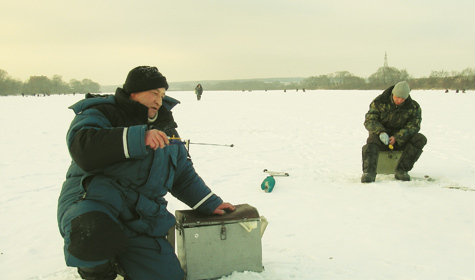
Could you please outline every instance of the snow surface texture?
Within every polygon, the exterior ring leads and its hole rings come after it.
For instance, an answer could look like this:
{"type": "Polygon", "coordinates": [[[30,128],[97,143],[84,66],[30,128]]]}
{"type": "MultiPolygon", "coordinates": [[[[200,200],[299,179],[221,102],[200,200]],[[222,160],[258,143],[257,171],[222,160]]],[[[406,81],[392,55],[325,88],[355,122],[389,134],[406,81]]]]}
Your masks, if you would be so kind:
{"type": "MultiPolygon", "coordinates": [[[[378,175],[375,183],[361,184],[361,149],[368,135],[362,123],[370,102],[382,91],[300,91],[209,92],[205,89],[202,100],[198,102],[193,92],[171,92],[167,93],[183,102],[173,110],[182,138],[201,143],[234,144],[234,148],[213,146],[191,145],[190,152],[197,171],[212,189],[226,201],[236,204],[249,203],[270,221],[262,240],[264,273],[236,272],[222,279],[230,280],[253,279],[271,280],[282,279],[350,279],[355,280],[380,279],[475,279],[475,181],[475,162],[473,148],[475,133],[473,104],[475,100],[473,93],[445,94],[441,91],[412,91],[412,96],[423,108],[422,132],[428,137],[428,144],[412,172],[412,182],[396,181],[391,175],[378,175]],[[259,186],[266,176],[264,169],[289,172],[290,177],[276,177],[276,184],[272,193],[263,192],[259,186]]],[[[62,239],[57,229],[56,214],[57,200],[70,160],[64,137],[74,113],[68,107],[84,95],[45,97],[0,97],[0,122],[2,130],[0,156],[0,279],[21,279],[50,280],[79,279],[74,268],[66,268],[63,258],[62,239]]],[[[189,208],[171,196],[167,196],[170,212],[189,208]]]]}

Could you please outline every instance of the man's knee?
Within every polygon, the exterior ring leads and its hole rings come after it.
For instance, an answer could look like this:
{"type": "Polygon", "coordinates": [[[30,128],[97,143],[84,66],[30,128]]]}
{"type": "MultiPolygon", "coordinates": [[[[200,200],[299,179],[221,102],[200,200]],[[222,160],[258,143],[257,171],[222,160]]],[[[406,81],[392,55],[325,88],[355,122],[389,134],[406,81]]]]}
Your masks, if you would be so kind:
{"type": "Polygon", "coordinates": [[[380,139],[378,134],[376,134],[370,133],[367,139],[366,143],[369,144],[375,144],[379,146],[383,144],[382,143],[380,139]]]}
{"type": "Polygon", "coordinates": [[[427,139],[423,134],[419,133],[418,133],[414,135],[409,142],[415,147],[418,149],[422,150],[423,148],[427,143],[427,139]]]}
{"type": "Polygon", "coordinates": [[[106,213],[98,211],[92,211],[80,215],[71,221],[70,243],[67,249],[71,254],[77,258],[87,261],[98,261],[106,259],[111,259],[118,254],[125,250],[128,244],[128,240],[120,226],[107,215],[106,213]]]}
{"type": "Polygon", "coordinates": [[[372,156],[377,156],[380,150],[380,148],[378,144],[373,143],[369,143],[365,145],[362,148],[363,157],[372,156]]]}

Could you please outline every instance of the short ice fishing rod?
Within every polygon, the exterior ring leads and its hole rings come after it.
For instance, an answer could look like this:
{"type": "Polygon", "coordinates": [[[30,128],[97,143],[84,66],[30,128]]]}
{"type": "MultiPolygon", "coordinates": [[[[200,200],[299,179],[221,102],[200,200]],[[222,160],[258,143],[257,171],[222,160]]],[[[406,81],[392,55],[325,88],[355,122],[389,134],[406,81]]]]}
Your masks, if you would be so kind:
{"type": "Polygon", "coordinates": [[[234,147],[234,144],[229,144],[231,145],[225,144],[206,143],[199,143],[191,142],[190,139],[182,140],[181,138],[174,136],[168,138],[170,144],[181,144],[186,146],[188,150],[189,144],[200,145],[204,145],[221,146],[230,147],[234,147]]]}
{"type": "MultiPolygon", "coordinates": [[[[219,146],[234,147],[234,145],[233,144],[227,145],[229,144],[222,144],[206,143],[201,143],[189,142],[189,144],[202,145],[206,145],[219,146]]],[[[184,140],[187,141],[191,141],[189,140],[184,140]]]]}

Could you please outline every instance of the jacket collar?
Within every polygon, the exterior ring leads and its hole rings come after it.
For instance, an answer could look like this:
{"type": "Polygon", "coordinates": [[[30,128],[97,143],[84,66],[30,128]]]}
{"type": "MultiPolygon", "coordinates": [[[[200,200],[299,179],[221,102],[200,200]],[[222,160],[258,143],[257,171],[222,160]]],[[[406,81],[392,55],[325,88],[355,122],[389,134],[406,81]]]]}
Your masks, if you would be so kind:
{"type": "Polygon", "coordinates": [[[115,96],[118,106],[123,109],[126,113],[134,118],[137,118],[141,120],[141,122],[147,123],[148,121],[148,107],[136,101],[130,99],[129,95],[121,88],[117,88],[116,93],[115,91],[115,96]]]}
{"type": "MultiPolygon", "coordinates": [[[[149,118],[148,117],[148,107],[136,101],[131,100],[128,94],[121,88],[117,88],[115,95],[118,105],[122,108],[129,114],[134,117],[138,117],[143,122],[148,123],[149,118]]],[[[177,100],[166,95],[163,99],[162,105],[157,114],[161,115],[164,110],[169,111],[178,104],[181,103],[177,100]]]]}
{"type": "MultiPolygon", "coordinates": [[[[131,100],[122,88],[117,88],[115,95],[99,95],[87,94],[85,99],[79,101],[69,107],[71,109],[76,113],[74,114],[79,114],[86,109],[95,105],[102,104],[116,104],[124,110],[130,115],[138,118],[145,123],[149,122],[148,121],[148,107],[138,102],[131,100]]],[[[165,96],[163,100],[162,107],[160,108],[159,113],[164,110],[169,111],[178,104],[181,103],[177,100],[169,96],[165,96]]]]}

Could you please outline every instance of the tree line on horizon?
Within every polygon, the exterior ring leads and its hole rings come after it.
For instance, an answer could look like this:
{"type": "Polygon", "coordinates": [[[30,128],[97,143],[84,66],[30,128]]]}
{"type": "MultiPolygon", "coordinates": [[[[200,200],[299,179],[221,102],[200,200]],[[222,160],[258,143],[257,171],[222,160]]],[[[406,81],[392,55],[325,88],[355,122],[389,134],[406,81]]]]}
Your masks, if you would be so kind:
{"type": "Polygon", "coordinates": [[[77,80],[73,79],[68,82],[63,81],[62,76],[58,75],[54,75],[51,79],[45,76],[31,76],[25,83],[11,78],[5,70],[0,69],[0,96],[13,95],[35,95],[39,94],[43,95],[73,93],[86,93],[90,92],[93,93],[100,92],[101,88],[99,84],[89,79],[77,80]]]}
{"type": "MultiPolygon", "coordinates": [[[[471,90],[475,89],[475,68],[467,68],[460,72],[454,71],[450,72],[446,71],[432,71],[429,77],[413,78],[405,69],[401,70],[394,67],[385,66],[378,68],[378,70],[367,78],[358,77],[347,71],[340,71],[329,74],[305,78],[298,82],[265,81],[264,79],[242,80],[233,80],[219,81],[211,83],[201,83],[206,90],[279,90],[304,89],[313,90],[318,89],[337,90],[370,90],[377,89],[381,90],[404,80],[408,82],[412,89],[418,89],[471,90]]],[[[55,94],[74,93],[97,93],[101,92],[101,85],[89,79],[77,80],[73,79],[68,83],[63,81],[61,75],[55,75],[51,79],[45,76],[32,76],[27,82],[22,82],[11,78],[6,71],[0,69],[0,96],[11,95],[55,94]]],[[[181,83],[177,86],[171,90],[193,90],[196,85],[189,83],[181,83]]]]}
{"type": "Polygon", "coordinates": [[[205,90],[282,90],[303,89],[314,90],[318,89],[325,90],[382,90],[401,81],[407,81],[410,85],[412,89],[441,89],[464,90],[475,89],[475,69],[468,68],[460,72],[454,71],[450,72],[446,71],[433,71],[429,77],[415,78],[408,74],[407,70],[400,70],[396,68],[387,66],[380,68],[373,74],[367,78],[358,77],[347,71],[340,71],[330,74],[309,77],[303,79],[299,82],[286,83],[278,82],[269,82],[254,80],[241,81],[239,80],[218,82],[213,84],[208,84],[202,83],[205,90]]]}

